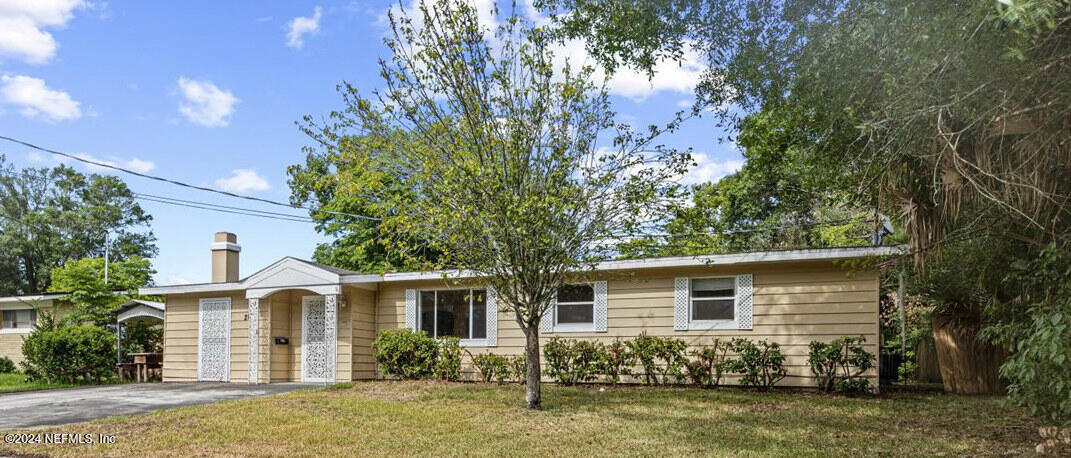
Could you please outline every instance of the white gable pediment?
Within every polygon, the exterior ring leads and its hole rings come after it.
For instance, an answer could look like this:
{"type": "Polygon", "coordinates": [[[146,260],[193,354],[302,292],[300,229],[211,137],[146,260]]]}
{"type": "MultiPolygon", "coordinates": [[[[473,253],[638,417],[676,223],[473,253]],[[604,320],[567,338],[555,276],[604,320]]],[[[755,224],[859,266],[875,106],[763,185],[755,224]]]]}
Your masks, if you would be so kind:
{"type": "Polygon", "coordinates": [[[256,273],[242,282],[242,286],[246,289],[269,290],[287,289],[291,288],[315,290],[317,286],[337,285],[341,282],[338,274],[292,258],[284,258],[284,259],[256,273]]]}

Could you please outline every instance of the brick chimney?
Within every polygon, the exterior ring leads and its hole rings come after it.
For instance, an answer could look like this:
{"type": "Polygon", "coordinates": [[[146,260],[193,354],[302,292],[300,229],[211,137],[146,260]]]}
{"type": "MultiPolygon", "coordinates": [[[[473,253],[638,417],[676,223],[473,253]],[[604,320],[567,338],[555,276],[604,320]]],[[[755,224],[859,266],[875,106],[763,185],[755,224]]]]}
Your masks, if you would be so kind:
{"type": "Polygon", "coordinates": [[[227,232],[217,232],[214,237],[214,242],[212,245],[212,283],[231,282],[237,282],[239,279],[239,253],[241,249],[237,242],[237,235],[227,232]]]}

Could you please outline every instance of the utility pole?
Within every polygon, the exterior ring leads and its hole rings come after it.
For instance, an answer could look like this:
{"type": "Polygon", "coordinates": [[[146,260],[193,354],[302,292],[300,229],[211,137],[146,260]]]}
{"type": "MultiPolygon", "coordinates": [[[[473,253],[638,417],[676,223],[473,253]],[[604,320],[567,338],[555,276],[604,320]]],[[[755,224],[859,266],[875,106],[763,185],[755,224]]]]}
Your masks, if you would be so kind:
{"type": "Polygon", "coordinates": [[[907,344],[906,339],[906,322],[905,299],[905,287],[903,267],[902,267],[899,273],[899,281],[897,297],[897,305],[900,324],[901,350],[901,354],[902,358],[906,359],[907,344]]]}
{"type": "Polygon", "coordinates": [[[110,231],[106,231],[105,238],[105,260],[104,281],[106,287],[108,285],[109,271],[110,242],[110,231]]]}

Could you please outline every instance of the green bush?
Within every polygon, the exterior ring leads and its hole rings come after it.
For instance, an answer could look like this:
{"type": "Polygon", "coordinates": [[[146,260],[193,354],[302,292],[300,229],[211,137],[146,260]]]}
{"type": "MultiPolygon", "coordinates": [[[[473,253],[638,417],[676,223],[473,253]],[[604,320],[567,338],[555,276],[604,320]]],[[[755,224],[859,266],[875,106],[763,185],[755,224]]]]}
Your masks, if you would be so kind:
{"type": "Polygon", "coordinates": [[[484,353],[486,354],[471,355],[473,364],[477,370],[481,380],[484,382],[503,381],[509,377],[510,369],[510,362],[506,357],[491,353],[484,353]]]}
{"type": "Polygon", "coordinates": [[[434,374],[437,379],[447,381],[456,381],[460,380],[461,368],[461,358],[462,350],[460,346],[460,339],[457,337],[442,337],[437,340],[437,349],[434,370],[434,374]]]}
{"type": "Polygon", "coordinates": [[[381,330],[372,344],[373,356],[383,374],[404,379],[417,379],[429,377],[435,373],[437,360],[438,343],[423,332],[414,332],[407,329],[381,330]]]}
{"type": "Polygon", "coordinates": [[[16,371],[16,367],[14,363],[10,358],[6,357],[0,357],[0,373],[12,373],[16,371]]]}
{"type": "Polygon", "coordinates": [[[730,369],[734,361],[727,356],[730,349],[730,343],[714,339],[713,344],[709,346],[703,346],[691,352],[692,359],[688,361],[684,367],[689,379],[698,387],[707,388],[715,388],[719,386],[724,373],[730,369]]]}
{"type": "Polygon", "coordinates": [[[510,374],[515,381],[520,384],[526,384],[527,374],[527,359],[524,354],[520,354],[509,357],[510,374]]]}
{"type": "Polygon", "coordinates": [[[599,370],[601,374],[606,376],[609,381],[613,384],[619,383],[622,377],[630,374],[632,366],[636,365],[636,360],[627,343],[616,338],[613,343],[602,347],[599,353],[599,370]]]}
{"type": "Polygon", "coordinates": [[[771,388],[786,375],[784,364],[785,356],[781,353],[779,343],[770,343],[765,340],[756,342],[743,338],[736,338],[731,341],[731,349],[737,355],[737,359],[733,360],[730,366],[733,371],[743,375],[740,384],[768,391],[771,388]]]}
{"type": "Polygon", "coordinates": [[[645,332],[628,343],[629,349],[643,369],[644,381],[647,385],[669,384],[671,375],[678,383],[684,379],[683,367],[686,363],[685,352],[688,346],[683,340],[675,338],[648,336],[645,332]]]}
{"type": "Polygon", "coordinates": [[[24,339],[22,349],[25,359],[22,364],[25,372],[30,379],[53,383],[98,383],[116,373],[115,365],[116,339],[113,333],[93,325],[63,326],[62,327],[50,326],[38,327],[24,339]]]}
{"type": "Polygon", "coordinates": [[[818,389],[826,392],[851,393],[861,393],[870,391],[870,381],[861,375],[875,366],[875,356],[864,349],[865,337],[845,337],[836,339],[830,343],[815,341],[810,342],[808,362],[815,376],[818,389]]]}
{"type": "Polygon", "coordinates": [[[601,349],[602,345],[588,341],[578,340],[570,340],[554,337],[544,347],[543,351],[547,367],[545,371],[546,375],[555,378],[559,384],[570,385],[594,380],[598,374],[601,349]]]}

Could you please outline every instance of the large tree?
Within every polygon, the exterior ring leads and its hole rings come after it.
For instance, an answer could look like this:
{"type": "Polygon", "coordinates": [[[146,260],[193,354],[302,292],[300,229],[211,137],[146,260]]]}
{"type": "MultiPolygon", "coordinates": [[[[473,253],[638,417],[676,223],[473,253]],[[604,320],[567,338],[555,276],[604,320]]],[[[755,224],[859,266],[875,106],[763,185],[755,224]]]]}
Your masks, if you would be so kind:
{"type": "MultiPolygon", "coordinates": [[[[1028,266],[1044,265],[1047,259],[1065,259],[1071,243],[1071,146],[1068,120],[1071,115],[1071,2],[1064,0],[981,1],[867,0],[808,0],[648,1],[544,0],[542,6],[558,12],[563,35],[588,38],[589,50],[611,68],[622,65],[650,68],[660,60],[678,58],[689,46],[707,56],[711,69],[698,91],[702,103],[740,107],[745,114],[788,104],[821,113],[807,129],[819,133],[853,129],[855,141],[834,154],[833,168],[861,170],[861,182],[877,193],[880,206],[902,216],[914,253],[920,281],[928,281],[927,268],[947,272],[940,279],[969,279],[956,298],[943,297],[945,292],[919,285],[937,303],[935,328],[946,340],[972,346],[978,329],[989,328],[988,334],[1011,351],[1011,365],[1005,367],[1020,401],[1030,406],[1061,404],[1063,421],[1071,421],[1071,408],[1043,395],[1049,392],[1032,385],[1040,381],[1012,368],[1043,364],[1036,373],[1061,374],[1057,398],[1071,394],[1071,377],[1062,358],[1038,358],[1038,354],[1055,355],[1071,351],[1071,341],[1045,338],[1022,339],[1026,330],[1048,325],[1047,336],[1059,335],[1065,302],[1051,292],[1064,290],[1053,285],[1071,283],[1071,272],[1050,269],[1043,281],[1024,281],[1028,266]],[[995,281],[989,273],[1012,271],[1004,281],[995,281]],[[971,253],[970,262],[956,262],[958,254],[971,253]]],[[[733,111],[725,111],[726,118],[738,123],[733,111]]],[[[816,141],[811,149],[823,150],[823,142],[816,141]]]]}
{"type": "Polygon", "coordinates": [[[104,256],[106,242],[113,260],[122,260],[132,256],[150,257],[156,254],[155,238],[148,226],[152,218],[136,202],[132,193],[122,180],[112,176],[85,175],[67,167],[15,169],[0,156],[0,295],[41,293],[49,289],[52,269],[64,265],[68,260],[104,256]]]}
{"type": "Polygon", "coordinates": [[[352,198],[382,217],[380,235],[393,253],[421,260],[430,249],[440,255],[425,267],[449,267],[472,272],[496,291],[499,304],[512,315],[525,336],[527,361],[527,408],[541,409],[539,323],[563,283],[582,277],[598,261],[613,256],[615,241],[640,230],[663,213],[689,160],[689,155],[651,145],[653,137],[676,123],[638,135],[615,123],[606,92],[593,84],[591,69],[563,65],[554,58],[547,34],[513,13],[501,19],[497,11],[491,13],[501,24],[491,29],[480,24],[476,10],[465,1],[449,0],[419,5],[415,13],[390,16],[393,35],[386,41],[393,55],[381,63],[385,87],[365,97],[349,84],[342,87],[347,110],[332,114],[333,124],[317,126],[315,138],[363,170],[333,192],[352,198]]]}

